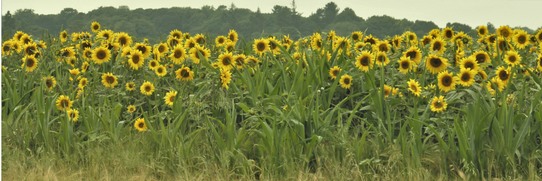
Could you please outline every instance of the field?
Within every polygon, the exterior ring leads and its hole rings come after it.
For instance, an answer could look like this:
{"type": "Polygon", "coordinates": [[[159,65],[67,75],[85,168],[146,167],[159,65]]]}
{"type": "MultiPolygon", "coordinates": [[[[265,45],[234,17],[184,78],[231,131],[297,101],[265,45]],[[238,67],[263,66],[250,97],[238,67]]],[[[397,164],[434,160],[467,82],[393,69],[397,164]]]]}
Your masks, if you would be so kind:
{"type": "Polygon", "coordinates": [[[449,27],[434,30],[420,37],[409,31],[382,40],[360,31],[341,36],[332,31],[320,32],[295,40],[286,35],[244,39],[233,30],[216,37],[173,30],[162,42],[151,43],[143,37],[132,37],[126,32],[114,32],[92,21],[87,32],[62,32],[58,35],[36,37],[20,31],[2,43],[2,177],[7,180],[373,180],[405,179],[412,180],[488,180],[499,179],[542,180],[542,96],[541,90],[542,54],[542,29],[530,34],[523,30],[502,26],[490,33],[485,25],[477,27],[478,36],[473,37],[449,27]]]}

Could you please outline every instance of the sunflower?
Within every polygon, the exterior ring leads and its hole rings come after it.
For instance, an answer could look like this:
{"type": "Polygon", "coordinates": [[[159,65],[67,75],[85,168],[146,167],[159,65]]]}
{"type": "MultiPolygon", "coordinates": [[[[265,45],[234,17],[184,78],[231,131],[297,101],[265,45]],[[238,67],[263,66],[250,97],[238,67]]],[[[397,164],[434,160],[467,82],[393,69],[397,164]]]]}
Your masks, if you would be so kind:
{"type": "Polygon", "coordinates": [[[333,50],[336,51],[338,50],[340,52],[346,52],[348,53],[349,48],[350,50],[351,43],[350,45],[350,40],[346,38],[341,37],[337,37],[333,42],[333,50]]]}
{"type": "Polygon", "coordinates": [[[384,52],[388,52],[390,49],[390,45],[387,41],[383,40],[384,41],[379,41],[375,44],[373,49],[377,51],[384,52]]]}
{"type": "Polygon", "coordinates": [[[407,74],[410,70],[414,68],[413,62],[409,60],[409,58],[402,56],[398,61],[399,66],[398,68],[400,73],[405,74],[407,74]]]}
{"type": "Polygon", "coordinates": [[[36,69],[38,65],[38,60],[33,56],[35,55],[26,55],[22,58],[22,62],[23,62],[21,66],[26,72],[32,72],[36,69]]]}
{"type": "Polygon", "coordinates": [[[418,40],[417,36],[414,32],[410,31],[406,31],[401,35],[406,39],[404,40],[408,42],[406,43],[410,43],[410,46],[417,46],[418,44],[418,40]]]}
{"type": "Polygon", "coordinates": [[[402,36],[395,35],[391,41],[392,46],[396,49],[400,48],[401,46],[401,44],[403,40],[402,36]]]}
{"type": "Polygon", "coordinates": [[[364,41],[364,43],[368,44],[375,45],[379,40],[371,35],[370,33],[368,36],[365,36],[364,41]]]}
{"type": "Polygon", "coordinates": [[[177,93],[178,92],[173,90],[168,92],[167,92],[164,98],[165,104],[171,107],[172,107],[176,97],[177,93]]]}
{"type": "Polygon", "coordinates": [[[536,58],[537,65],[537,69],[542,72],[542,53],[539,53],[538,56],[537,60],[536,58]]]}
{"type": "Polygon", "coordinates": [[[374,63],[374,59],[372,54],[370,52],[366,51],[362,51],[356,58],[356,62],[355,63],[356,67],[362,71],[366,72],[372,67],[374,63]]]}
{"type": "Polygon", "coordinates": [[[269,46],[269,50],[275,55],[280,54],[281,48],[280,50],[280,45],[281,45],[279,41],[274,38],[276,37],[271,37],[267,38],[268,40],[269,46]]]}
{"type": "Polygon", "coordinates": [[[457,76],[457,80],[459,80],[459,84],[465,87],[469,87],[473,85],[475,80],[474,79],[474,78],[477,73],[477,71],[470,69],[461,68],[460,71],[457,76]]]}
{"type": "Polygon", "coordinates": [[[24,44],[35,43],[31,37],[31,36],[25,33],[26,34],[24,34],[20,37],[19,42],[24,45],[24,44]]]}
{"type": "Polygon", "coordinates": [[[208,59],[210,56],[211,55],[210,50],[202,46],[198,45],[197,45],[189,50],[190,56],[191,59],[194,64],[199,64],[200,60],[203,59],[208,59]]]}
{"type": "Polygon", "coordinates": [[[154,46],[154,50],[152,51],[157,52],[162,55],[163,54],[167,53],[168,51],[169,53],[169,48],[167,44],[165,43],[160,43],[154,46]]]}
{"type": "Polygon", "coordinates": [[[315,33],[311,36],[310,41],[311,39],[311,48],[315,50],[320,50],[323,46],[323,41],[321,35],[319,33],[315,33]]]}
{"type": "Polygon", "coordinates": [[[390,61],[385,52],[379,51],[376,55],[375,61],[376,59],[376,65],[382,66],[386,66],[390,61]]]}
{"type": "Polygon", "coordinates": [[[339,81],[340,84],[342,88],[346,89],[350,89],[350,88],[352,84],[352,76],[348,75],[349,74],[346,74],[342,75],[339,81]]]}
{"type": "Polygon", "coordinates": [[[452,73],[450,73],[446,70],[444,71],[439,73],[437,79],[438,77],[438,86],[440,90],[444,92],[448,92],[455,89],[456,83],[457,82],[456,77],[454,77],[452,73]]]}
{"type": "Polygon", "coordinates": [[[111,30],[101,30],[97,33],[96,38],[100,38],[104,41],[108,42],[112,40],[113,40],[113,38],[114,32],[111,30]]]}
{"type": "Polygon", "coordinates": [[[167,70],[165,66],[163,65],[158,65],[155,70],[156,75],[160,77],[164,77],[167,73],[167,70]]]}
{"type": "Polygon", "coordinates": [[[338,66],[335,66],[331,68],[330,67],[329,74],[332,80],[336,79],[337,75],[341,72],[342,69],[338,66]]]}
{"type": "Polygon", "coordinates": [[[118,78],[114,75],[111,73],[110,72],[102,74],[101,79],[102,77],[102,84],[107,88],[114,88],[118,83],[118,78]]]}
{"type": "Polygon", "coordinates": [[[224,50],[228,52],[232,52],[235,51],[235,45],[236,47],[235,43],[228,40],[225,44],[224,46],[224,50]]]}
{"type": "Polygon", "coordinates": [[[33,55],[37,53],[39,51],[36,43],[32,42],[31,43],[23,44],[23,49],[25,54],[28,55],[33,55]]]}
{"type": "Polygon", "coordinates": [[[184,67],[184,66],[176,71],[175,70],[176,78],[183,81],[189,81],[193,80],[194,76],[194,74],[189,67],[184,67]]]}
{"type": "Polygon", "coordinates": [[[469,56],[471,57],[462,58],[459,62],[459,68],[462,69],[470,69],[475,71],[476,73],[479,69],[479,65],[478,63],[473,56],[469,56]]]}
{"type": "Polygon", "coordinates": [[[136,84],[132,81],[128,82],[125,84],[125,86],[126,90],[129,91],[134,91],[135,89],[136,84]]]}
{"type": "Polygon", "coordinates": [[[185,46],[181,43],[182,41],[182,39],[173,37],[169,36],[171,37],[168,37],[167,41],[166,41],[169,46],[170,48],[171,46],[171,48],[176,46],[178,45],[185,46]]]}
{"type": "Polygon", "coordinates": [[[174,47],[169,57],[170,59],[173,63],[178,65],[183,63],[186,58],[186,52],[184,46],[178,45],[174,47]]]}
{"type": "Polygon", "coordinates": [[[79,111],[76,109],[68,109],[67,112],[68,117],[71,121],[76,122],[78,121],[79,117],[79,111]]]}
{"type": "Polygon", "coordinates": [[[496,69],[496,73],[495,74],[500,80],[501,81],[505,84],[507,83],[511,76],[511,71],[510,67],[506,68],[502,67],[504,66],[500,66],[496,69]]]}
{"type": "Polygon", "coordinates": [[[215,45],[216,47],[220,47],[224,46],[228,39],[224,36],[217,36],[215,39],[215,45]]]}
{"type": "Polygon", "coordinates": [[[195,42],[203,46],[205,44],[206,40],[204,35],[202,34],[196,34],[193,38],[195,42]]]}
{"type": "Polygon", "coordinates": [[[135,43],[134,47],[131,49],[139,50],[142,54],[144,59],[145,58],[146,58],[150,56],[151,51],[151,47],[147,45],[144,43],[135,43]]]}
{"type": "Polygon", "coordinates": [[[56,86],[57,82],[55,77],[53,76],[48,76],[43,78],[45,85],[49,91],[52,91],[55,86],[56,86]]]}
{"type": "Polygon", "coordinates": [[[136,110],[136,106],[134,105],[128,105],[127,108],[127,112],[131,114],[135,112],[136,110]]]}
{"type": "Polygon", "coordinates": [[[128,63],[131,69],[137,70],[143,66],[145,61],[143,57],[143,54],[138,50],[132,50],[131,52],[130,50],[129,60],[128,58],[128,63]]]}
{"type": "Polygon", "coordinates": [[[497,77],[493,77],[490,81],[487,82],[486,87],[490,93],[490,94],[494,96],[497,89],[500,93],[501,92],[504,90],[505,86],[506,83],[505,83],[502,81],[497,77]]]}
{"type": "Polygon", "coordinates": [[[101,46],[96,48],[92,51],[92,61],[93,59],[96,64],[101,64],[105,62],[109,62],[111,58],[111,54],[110,50],[105,47],[101,46]]]}
{"type": "Polygon", "coordinates": [[[436,96],[432,98],[430,106],[431,111],[438,113],[442,112],[446,110],[447,106],[446,99],[445,101],[444,96],[436,96]]]}
{"type": "Polygon", "coordinates": [[[147,96],[153,95],[152,94],[155,90],[155,89],[154,85],[150,82],[149,81],[145,81],[140,87],[140,89],[141,93],[147,96]]]}
{"type": "Polygon", "coordinates": [[[156,60],[151,60],[150,62],[149,60],[148,66],[150,70],[156,70],[156,68],[161,64],[156,60]]]}
{"type": "Polygon", "coordinates": [[[62,111],[69,110],[71,107],[73,103],[68,96],[62,95],[61,95],[57,98],[56,102],[56,106],[58,110],[62,111]]]}
{"type": "Polygon", "coordinates": [[[506,26],[501,26],[495,31],[497,31],[497,35],[506,39],[510,38],[512,35],[512,30],[509,26],[505,25],[506,26]]]}
{"type": "MultiPolygon", "coordinates": [[[[60,52],[60,54],[61,58],[75,58],[75,51],[74,47],[73,47],[69,46],[71,47],[66,47],[61,49],[60,52]]],[[[59,59],[61,60],[63,59],[59,59]]]]}
{"type": "Polygon", "coordinates": [[[422,88],[419,83],[419,82],[413,79],[410,79],[407,83],[408,89],[411,93],[418,97],[420,96],[422,89],[422,88]]]}
{"type": "Polygon", "coordinates": [[[445,45],[446,45],[444,40],[440,38],[434,38],[431,43],[430,50],[439,55],[442,55],[446,49],[445,45]]]}
{"type": "Polygon", "coordinates": [[[403,53],[403,57],[409,58],[409,60],[417,64],[420,64],[422,58],[422,54],[420,49],[419,48],[415,46],[412,46],[404,52],[403,53]]]}
{"type": "Polygon", "coordinates": [[[513,42],[519,50],[520,49],[524,49],[530,42],[530,37],[528,33],[526,31],[522,30],[517,30],[517,31],[513,37],[513,42]]]}
{"type": "Polygon", "coordinates": [[[361,42],[357,42],[354,44],[354,48],[357,54],[358,53],[364,48],[366,44],[365,43],[360,41],[361,42]]]}
{"type": "Polygon", "coordinates": [[[454,37],[454,32],[452,28],[451,27],[447,27],[442,30],[442,34],[441,37],[442,37],[447,40],[448,40],[454,37]]]}
{"type": "Polygon", "coordinates": [[[427,70],[433,74],[437,74],[445,70],[447,70],[446,69],[448,65],[448,61],[446,58],[431,54],[426,59],[426,66],[427,70]]]}
{"type": "Polygon", "coordinates": [[[421,40],[422,47],[423,46],[425,46],[431,43],[433,39],[433,37],[429,35],[425,35],[427,36],[423,36],[421,40]]]}
{"type": "Polygon", "coordinates": [[[119,32],[121,33],[117,33],[116,38],[116,43],[117,43],[122,47],[124,47],[131,46],[132,42],[132,37],[128,34],[124,32],[119,32]]]}
{"type": "Polygon", "coordinates": [[[247,63],[246,60],[246,55],[242,54],[238,54],[234,56],[233,59],[235,63],[235,66],[238,70],[243,69],[244,65],[247,63]]]}
{"type": "Polygon", "coordinates": [[[260,55],[260,56],[267,51],[271,50],[270,49],[269,42],[269,40],[265,39],[255,39],[253,44],[253,48],[254,52],[260,55]]]}
{"type": "Polygon", "coordinates": [[[225,69],[220,69],[220,73],[221,87],[225,88],[227,91],[229,88],[229,84],[231,83],[232,77],[231,72],[229,70],[225,69]]]}
{"type": "Polygon", "coordinates": [[[6,42],[2,43],[2,48],[1,52],[3,56],[7,56],[11,55],[12,51],[13,43],[15,42],[11,41],[4,41],[6,42]]]}
{"type": "Polygon", "coordinates": [[[136,130],[140,132],[144,132],[148,129],[145,121],[144,118],[137,118],[135,122],[134,121],[134,126],[136,130]]]}
{"type": "Polygon", "coordinates": [[[80,79],[79,80],[78,87],[82,89],[88,84],[88,79],[84,77],[80,79]]]}
{"type": "Polygon", "coordinates": [[[175,29],[171,31],[170,30],[169,36],[177,39],[181,39],[183,38],[183,34],[180,30],[176,29],[175,29]]]}
{"type": "Polygon", "coordinates": [[[520,64],[521,62],[521,57],[517,52],[513,50],[510,50],[506,52],[504,59],[507,64],[512,67],[520,64]]]}
{"type": "Polygon", "coordinates": [[[73,76],[75,77],[76,76],[79,74],[80,74],[80,70],[77,68],[73,68],[75,69],[69,69],[69,73],[73,76]]]}
{"type": "Polygon", "coordinates": [[[66,30],[63,31],[62,30],[59,34],[59,36],[61,43],[62,43],[66,42],[68,38],[68,34],[66,30]]]}
{"type": "Polygon", "coordinates": [[[473,57],[479,65],[480,64],[491,63],[491,61],[490,57],[488,53],[484,51],[477,51],[470,56],[473,57]]]}
{"type": "Polygon", "coordinates": [[[190,49],[195,47],[198,43],[192,38],[189,38],[185,40],[184,45],[185,49],[190,49]]]}
{"type": "Polygon", "coordinates": [[[536,33],[535,35],[535,39],[540,43],[542,43],[542,29],[539,29],[536,33]]]}
{"type": "Polygon", "coordinates": [[[231,29],[230,31],[229,29],[228,38],[229,40],[236,43],[238,40],[238,34],[235,30],[231,29]]]}
{"type": "Polygon", "coordinates": [[[352,31],[350,38],[351,36],[351,39],[355,42],[361,41],[363,37],[362,38],[363,34],[361,31],[354,31],[353,33],[352,31]]]}
{"type": "Polygon", "coordinates": [[[435,38],[439,38],[441,34],[441,33],[440,29],[433,29],[429,31],[428,35],[432,37],[433,39],[435,38]]]}
{"type": "Polygon", "coordinates": [[[496,41],[495,47],[496,46],[500,52],[502,52],[510,50],[510,45],[507,39],[506,39],[502,37],[498,37],[496,41]]]}
{"type": "Polygon", "coordinates": [[[482,37],[488,34],[489,30],[488,32],[488,27],[484,25],[480,26],[479,25],[476,29],[477,32],[480,37],[482,37]]]}

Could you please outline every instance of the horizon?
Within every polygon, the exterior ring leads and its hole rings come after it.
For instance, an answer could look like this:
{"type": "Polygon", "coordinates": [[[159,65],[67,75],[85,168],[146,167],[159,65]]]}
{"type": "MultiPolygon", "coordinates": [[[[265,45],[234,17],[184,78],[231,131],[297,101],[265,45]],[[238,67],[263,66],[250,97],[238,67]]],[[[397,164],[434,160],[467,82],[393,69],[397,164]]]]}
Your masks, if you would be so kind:
{"type": "MultiPolygon", "coordinates": [[[[461,0],[452,2],[440,1],[412,0],[395,2],[391,0],[376,1],[366,0],[359,1],[357,4],[353,0],[317,1],[299,1],[295,1],[296,6],[296,10],[302,17],[307,17],[316,12],[318,8],[323,8],[328,2],[334,2],[338,7],[341,13],[346,7],[354,10],[357,16],[366,19],[373,16],[389,16],[399,20],[406,19],[413,22],[417,20],[424,21],[431,21],[441,28],[445,28],[447,23],[460,23],[475,28],[480,25],[486,25],[490,23],[496,27],[504,25],[508,25],[512,27],[526,27],[530,29],[535,30],[542,28],[542,20],[532,17],[538,17],[536,7],[542,6],[542,1],[526,0],[499,0],[495,1],[483,0],[471,2],[470,6],[460,6],[467,0],[461,0]],[[403,7],[415,6],[426,11],[405,11],[403,7]],[[488,7],[486,2],[493,2],[493,4],[502,4],[503,6],[488,7]],[[521,6],[524,9],[514,8],[524,2],[526,6],[521,6]],[[441,11],[440,7],[448,7],[447,10],[441,11]],[[479,10],[484,8],[488,10],[484,12],[479,10]],[[499,13],[507,10],[507,13],[499,13]],[[499,8],[505,8],[500,11],[499,8]]],[[[130,10],[141,9],[154,9],[178,7],[187,7],[195,9],[200,9],[204,6],[210,6],[214,8],[224,5],[229,8],[232,4],[241,9],[248,9],[255,13],[259,8],[262,13],[271,13],[274,5],[284,6],[292,8],[292,0],[280,0],[271,2],[267,1],[257,3],[247,0],[220,2],[210,0],[194,1],[188,1],[181,4],[172,0],[166,0],[150,2],[137,0],[128,1],[128,0],[109,1],[99,0],[87,2],[80,2],[65,0],[52,0],[48,1],[30,0],[25,0],[14,2],[17,0],[2,0],[2,17],[9,11],[12,15],[18,10],[27,9],[31,9],[37,14],[47,15],[52,14],[59,14],[61,10],[68,8],[72,8],[82,13],[87,13],[100,7],[113,7],[128,6],[130,10]],[[65,6],[56,6],[61,3],[65,6]]]]}

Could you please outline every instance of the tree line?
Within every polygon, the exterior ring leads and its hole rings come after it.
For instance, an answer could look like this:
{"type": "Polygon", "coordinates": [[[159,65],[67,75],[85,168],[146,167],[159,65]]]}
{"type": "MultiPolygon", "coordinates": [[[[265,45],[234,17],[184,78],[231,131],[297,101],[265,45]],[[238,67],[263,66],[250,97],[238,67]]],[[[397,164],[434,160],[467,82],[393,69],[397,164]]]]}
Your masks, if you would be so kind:
{"type": "MultiPolygon", "coordinates": [[[[23,31],[34,36],[58,35],[63,30],[70,32],[90,31],[90,22],[95,21],[100,23],[104,29],[110,29],[114,31],[124,31],[139,39],[146,38],[152,42],[162,41],[166,39],[170,31],[175,29],[191,33],[202,33],[210,37],[227,34],[230,29],[235,29],[241,37],[246,39],[265,36],[288,34],[292,39],[310,35],[315,32],[334,30],[338,35],[347,36],[353,31],[361,31],[379,38],[396,35],[408,30],[414,32],[420,37],[435,28],[439,28],[436,24],[430,21],[398,19],[388,16],[373,16],[366,19],[357,16],[353,9],[349,8],[339,9],[335,3],[331,2],[305,18],[296,10],[295,1],[292,1],[291,7],[278,5],[274,6],[271,13],[262,13],[259,9],[254,12],[248,9],[238,8],[233,4],[229,7],[222,5],[217,7],[209,6],[204,6],[200,8],[177,7],[154,9],[146,9],[140,8],[131,10],[128,6],[110,7],[100,7],[87,13],[83,13],[71,8],[65,8],[58,14],[48,15],[36,14],[32,9],[20,9],[13,13],[9,12],[2,16],[2,35],[3,39],[10,38],[17,31],[23,31]]],[[[459,23],[449,23],[445,25],[457,31],[462,31],[472,36],[476,34],[474,27],[459,23]]],[[[494,31],[495,27],[488,23],[489,30],[494,31]]],[[[528,28],[524,28],[531,32],[528,28]]]]}

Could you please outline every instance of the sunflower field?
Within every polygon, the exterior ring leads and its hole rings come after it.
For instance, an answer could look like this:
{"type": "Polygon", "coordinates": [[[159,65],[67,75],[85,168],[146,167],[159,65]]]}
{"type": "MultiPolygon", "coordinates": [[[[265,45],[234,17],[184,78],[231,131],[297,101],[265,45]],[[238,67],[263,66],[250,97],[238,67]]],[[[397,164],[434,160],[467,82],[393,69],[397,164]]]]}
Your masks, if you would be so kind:
{"type": "MultiPolygon", "coordinates": [[[[52,164],[51,169],[67,174],[68,179],[81,178],[123,180],[136,173],[142,174],[135,180],[251,180],[266,179],[385,180],[407,178],[411,180],[456,179],[486,179],[501,178],[529,180],[542,179],[542,30],[532,33],[502,25],[493,33],[485,26],[477,27],[478,36],[473,37],[449,27],[434,30],[420,37],[411,31],[381,39],[357,30],[346,36],[337,35],[334,31],[320,32],[295,40],[283,35],[244,40],[233,30],[215,37],[172,30],[162,42],[151,43],[143,37],[132,37],[126,32],[116,32],[104,28],[97,22],[91,22],[89,32],[62,32],[58,35],[33,36],[20,31],[2,42],[2,176],[12,178],[4,172],[16,170],[32,170],[37,163],[52,164]]],[[[24,174],[13,178],[31,178],[24,174]]]]}

